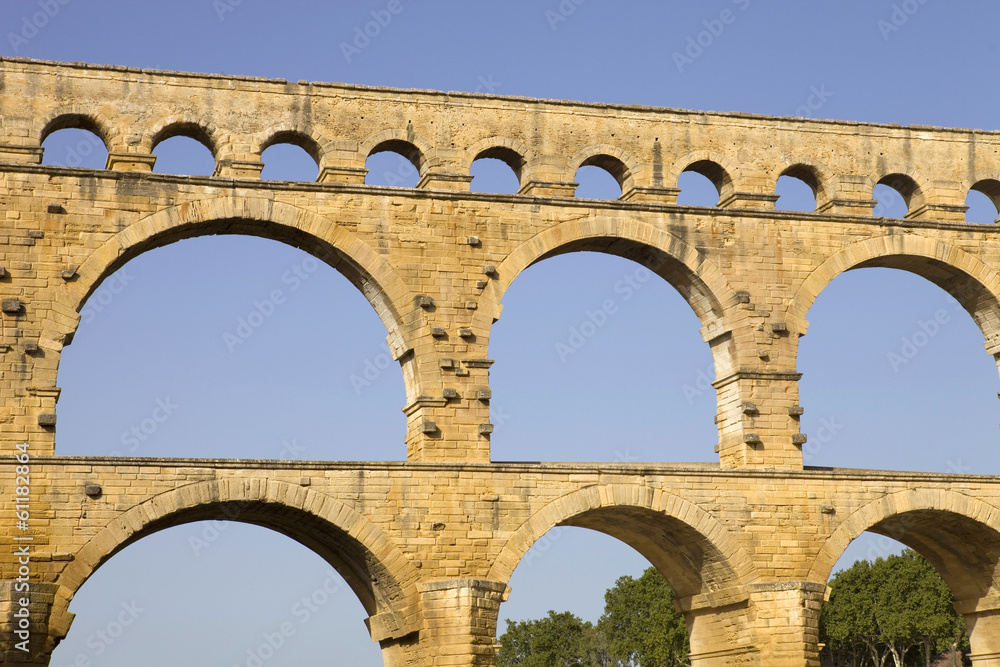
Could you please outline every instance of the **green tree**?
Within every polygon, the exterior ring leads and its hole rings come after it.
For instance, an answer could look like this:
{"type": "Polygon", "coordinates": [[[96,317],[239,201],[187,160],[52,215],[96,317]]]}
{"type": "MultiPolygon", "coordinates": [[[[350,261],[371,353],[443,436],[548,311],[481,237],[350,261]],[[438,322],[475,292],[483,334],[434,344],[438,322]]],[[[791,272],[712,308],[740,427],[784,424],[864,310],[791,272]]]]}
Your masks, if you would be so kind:
{"type": "Polygon", "coordinates": [[[660,573],[650,566],[638,579],[627,576],[619,578],[614,586],[605,593],[605,612],[597,625],[607,639],[607,648],[613,663],[631,667],[679,667],[687,664],[690,650],[686,625],[683,616],[674,608],[674,593],[660,573]]]}
{"type": "Polygon", "coordinates": [[[605,648],[605,641],[596,627],[569,612],[549,611],[548,616],[542,619],[515,622],[508,620],[506,630],[500,638],[500,650],[498,656],[498,667],[611,667],[605,648]]]}
{"type": "Polygon", "coordinates": [[[880,667],[891,657],[895,667],[902,667],[908,655],[929,666],[939,652],[967,648],[964,623],[954,609],[952,594],[940,576],[926,560],[911,550],[905,550],[902,554],[878,559],[873,563],[863,560],[838,573],[830,582],[831,594],[821,613],[821,640],[828,644],[834,656],[835,664],[858,664],[859,655],[867,655],[873,665],[880,667]]]}

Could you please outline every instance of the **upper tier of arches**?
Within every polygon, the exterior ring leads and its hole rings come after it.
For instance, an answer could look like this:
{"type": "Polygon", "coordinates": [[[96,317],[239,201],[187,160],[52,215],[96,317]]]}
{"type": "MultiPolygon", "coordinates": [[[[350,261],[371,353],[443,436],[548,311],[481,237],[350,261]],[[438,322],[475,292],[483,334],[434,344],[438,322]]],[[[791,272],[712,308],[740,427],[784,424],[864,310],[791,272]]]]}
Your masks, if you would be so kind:
{"type": "Polygon", "coordinates": [[[91,130],[108,148],[108,168],[143,171],[151,170],[157,144],[174,136],[187,136],[205,145],[216,161],[216,177],[259,178],[262,152],[277,143],[299,146],[317,163],[319,182],[364,183],[366,158],[381,151],[398,152],[419,171],[419,188],[468,191],[471,164],[477,159],[494,158],[509,165],[523,195],[572,197],[575,173],[582,167],[602,168],[619,184],[623,201],[676,204],[678,177],[687,170],[703,174],[717,187],[720,207],[773,209],[779,177],[800,179],[815,194],[815,212],[876,216],[874,190],[883,184],[896,190],[906,205],[892,216],[964,223],[967,194],[979,193],[995,206],[1000,205],[1000,139],[991,132],[715,113],[400,90],[372,89],[334,84],[309,84],[251,78],[128,71],[118,68],[25,61],[5,61],[5,93],[0,102],[5,122],[0,132],[0,160],[40,161],[42,142],[62,128],[91,130]]]}

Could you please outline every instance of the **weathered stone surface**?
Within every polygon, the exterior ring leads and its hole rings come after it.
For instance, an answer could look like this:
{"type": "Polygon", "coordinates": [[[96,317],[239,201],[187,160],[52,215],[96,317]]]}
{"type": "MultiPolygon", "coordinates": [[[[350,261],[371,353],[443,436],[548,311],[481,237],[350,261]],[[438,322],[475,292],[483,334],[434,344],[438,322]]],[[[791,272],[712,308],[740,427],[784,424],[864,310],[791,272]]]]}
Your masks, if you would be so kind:
{"type": "Polygon", "coordinates": [[[964,223],[964,198],[971,187],[1000,196],[1000,133],[752,116],[283,81],[0,59],[0,197],[5,218],[0,240],[0,373],[0,647],[3,662],[46,664],[55,641],[70,628],[69,601],[91,573],[126,542],[179,522],[213,518],[253,522],[298,538],[336,565],[371,615],[369,626],[389,665],[493,665],[496,617],[508,580],[530,546],[556,525],[584,526],[613,535],[638,549],[669,578],[690,625],[695,665],[816,666],[817,621],[828,574],[849,541],[868,529],[913,545],[943,573],[970,625],[977,665],[999,665],[1000,479],[989,477],[802,468],[796,352],[812,301],[837,274],[857,266],[892,266],[921,274],[955,296],[983,330],[988,354],[1000,355],[1000,244],[997,227],[964,223]],[[407,384],[408,462],[373,463],[77,458],[54,456],[59,353],[77,329],[84,300],[123,262],[160,245],[221,231],[258,235],[297,245],[339,268],[364,294],[384,323],[407,384]],[[720,464],[490,464],[488,337],[505,290],[522,270],[543,256],[578,250],[612,252],[638,261],[676,286],[697,315],[716,362],[720,464]],[[41,142],[64,126],[92,129],[108,144],[107,171],[41,166],[41,142]],[[177,134],[191,135],[209,145],[219,165],[213,178],[151,174],[156,142],[177,134]],[[261,152],[279,140],[305,146],[320,166],[317,183],[260,182],[261,152]],[[421,173],[418,189],[365,187],[365,159],[385,148],[405,155],[421,173]],[[521,180],[519,195],[468,193],[470,164],[479,155],[506,160],[521,180]],[[16,650],[20,535],[31,535],[31,652],[16,650]],[[574,200],[573,179],[579,165],[604,166],[618,179],[624,194],[619,201],[574,200]],[[809,181],[817,194],[817,213],[774,211],[774,184],[783,173],[809,181]],[[676,205],[676,177],[691,168],[717,183],[721,204],[712,208],[676,205]],[[872,186],[888,179],[910,200],[907,220],[872,218],[872,186]],[[27,532],[17,526],[17,443],[29,443],[32,519],[27,532]]]}

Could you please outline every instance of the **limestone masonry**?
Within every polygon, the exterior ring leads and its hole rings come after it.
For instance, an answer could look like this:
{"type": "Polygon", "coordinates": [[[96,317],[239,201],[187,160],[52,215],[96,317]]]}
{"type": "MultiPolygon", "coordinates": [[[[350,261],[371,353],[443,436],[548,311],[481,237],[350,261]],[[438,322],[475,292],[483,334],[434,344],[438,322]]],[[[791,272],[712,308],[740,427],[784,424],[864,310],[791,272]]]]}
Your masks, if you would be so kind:
{"type": "Polygon", "coordinates": [[[494,665],[497,613],[513,571],[530,546],[555,525],[584,526],[619,538],[645,555],[675,588],[690,629],[694,666],[817,666],[818,617],[831,568],[850,541],[866,530],[888,535],[918,550],[941,571],[968,623],[976,666],[1000,667],[1000,479],[981,476],[803,468],[796,354],[811,304],[833,277],[856,266],[894,267],[920,274],[953,295],[981,327],[988,355],[1000,356],[1000,228],[964,222],[964,200],[973,188],[1000,202],[1000,133],[593,104],[0,59],[0,632],[0,661],[42,665],[71,626],[70,600],[93,571],[123,547],[162,528],[200,519],[228,518],[274,528],[315,550],[343,575],[370,614],[369,629],[390,667],[494,665]],[[55,433],[58,359],[80,323],[80,309],[102,281],[139,253],[189,237],[222,233],[253,234],[298,246],[347,275],[378,312],[406,383],[407,462],[365,463],[79,457],[57,456],[55,433]],[[505,289],[529,264],[557,254],[584,250],[614,253],[644,265],[676,287],[697,315],[716,368],[719,464],[491,464],[489,338],[505,289]],[[105,171],[41,165],[42,141],[63,127],[92,130],[110,150],[105,171]],[[212,178],[152,174],[156,143],[178,134],[197,138],[211,149],[218,165],[212,178]],[[274,143],[297,143],[317,160],[318,182],[261,182],[261,152],[274,143]],[[365,186],[366,158],[386,149],[404,155],[421,173],[416,189],[365,186]],[[514,195],[470,193],[470,164],[478,157],[500,158],[513,168],[522,186],[514,195]],[[582,164],[604,167],[620,182],[623,195],[614,201],[575,199],[573,177],[582,164]],[[812,213],[775,211],[775,184],[780,175],[794,175],[814,188],[818,208],[812,213]],[[677,176],[689,169],[709,177],[721,193],[715,208],[677,205],[677,176]],[[895,186],[909,205],[906,219],[873,218],[872,188],[879,182],[895,186]],[[28,530],[16,528],[25,498],[30,506],[28,530]],[[22,624],[30,627],[29,651],[20,651],[22,624]],[[28,605],[18,577],[30,569],[28,605]],[[26,465],[31,493],[18,492],[26,465]]]}

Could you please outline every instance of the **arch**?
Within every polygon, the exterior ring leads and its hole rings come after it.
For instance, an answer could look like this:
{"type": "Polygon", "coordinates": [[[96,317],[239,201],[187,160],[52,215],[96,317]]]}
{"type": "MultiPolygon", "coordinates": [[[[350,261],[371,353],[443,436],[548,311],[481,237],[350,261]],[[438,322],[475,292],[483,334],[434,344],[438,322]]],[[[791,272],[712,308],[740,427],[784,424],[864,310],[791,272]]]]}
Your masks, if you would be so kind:
{"type": "Polygon", "coordinates": [[[918,209],[924,202],[924,196],[923,192],[915,178],[907,174],[900,172],[893,172],[883,176],[876,181],[875,186],[884,185],[896,191],[902,198],[907,208],[908,215],[918,209]]]}
{"type": "Polygon", "coordinates": [[[500,136],[492,136],[481,140],[470,146],[466,152],[466,158],[468,163],[466,171],[471,170],[471,166],[474,161],[481,158],[489,158],[501,160],[513,170],[521,186],[530,179],[530,168],[528,158],[530,152],[528,146],[517,140],[500,136]]]}
{"type": "Polygon", "coordinates": [[[669,173],[664,175],[664,183],[675,184],[682,173],[692,171],[701,174],[710,180],[719,192],[719,201],[723,200],[735,191],[735,181],[739,175],[738,166],[729,162],[725,157],[709,151],[695,151],[683,157],[674,163],[669,173]]]}
{"type": "Polygon", "coordinates": [[[633,260],[661,276],[681,293],[703,325],[702,335],[705,340],[714,340],[729,331],[724,305],[733,301],[735,294],[720,270],[698,250],[679,238],[659,228],[632,219],[601,216],[563,222],[527,239],[511,252],[496,269],[496,280],[491,281],[481,295],[475,312],[473,326],[485,331],[499,316],[502,308],[500,302],[507,289],[520,273],[533,264],[549,257],[569,252],[586,251],[604,252],[633,260]]]}
{"type": "Polygon", "coordinates": [[[367,137],[361,142],[359,154],[366,160],[372,155],[381,152],[389,151],[401,154],[416,168],[420,176],[424,175],[427,165],[427,157],[431,151],[431,145],[413,132],[409,126],[406,130],[389,129],[378,132],[367,137]]]}
{"type": "Polygon", "coordinates": [[[318,168],[323,159],[322,144],[308,133],[289,125],[269,129],[256,137],[256,154],[261,156],[267,148],[277,144],[290,144],[302,148],[316,163],[318,168]]]}
{"type": "MultiPolygon", "coordinates": [[[[197,201],[166,209],[142,218],[109,239],[92,253],[79,267],[76,280],[61,285],[54,296],[55,308],[68,316],[63,318],[52,318],[41,339],[51,348],[58,351],[72,336],[80,319],[79,312],[86,300],[104,280],[131,259],[148,250],[184,239],[210,234],[242,234],[266,237],[304,249],[344,274],[364,295],[373,306],[388,331],[387,343],[395,358],[399,360],[413,347],[407,342],[403,317],[412,307],[412,299],[404,282],[383,257],[349,231],[330,220],[300,208],[262,198],[225,197],[197,201]]],[[[412,401],[419,393],[416,376],[404,369],[408,400],[412,401]]]]}
{"type": "Polygon", "coordinates": [[[985,178],[977,181],[968,188],[981,193],[990,199],[997,211],[1000,212],[1000,179],[994,178],[985,178]]]}
{"type": "Polygon", "coordinates": [[[615,178],[624,193],[633,187],[635,174],[640,170],[640,165],[621,149],[607,144],[595,144],[582,149],[570,159],[570,166],[577,168],[588,166],[595,166],[605,170],[615,178]]]}
{"type": "Polygon", "coordinates": [[[828,198],[828,194],[832,177],[826,168],[814,162],[797,161],[784,168],[774,176],[775,185],[780,177],[787,176],[797,179],[805,183],[812,191],[818,205],[828,198]]]}
{"type": "Polygon", "coordinates": [[[908,546],[927,558],[943,577],[959,603],[982,599],[1000,587],[1000,508],[957,492],[923,487],[894,492],[872,501],[854,511],[841,522],[814,559],[807,580],[822,582],[827,581],[838,559],[850,543],[862,533],[868,531],[887,536],[908,546]]]}
{"type": "Polygon", "coordinates": [[[663,574],[680,599],[726,591],[738,597],[737,591],[756,581],[758,576],[750,558],[729,531],[706,511],[679,496],[643,485],[609,484],[583,488],[556,499],[532,514],[506,541],[490,569],[488,580],[506,583],[529,548],[548,531],[557,526],[574,526],[588,528],[610,535],[632,546],[663,574]]]}
{"type": "Polygon", "coordinates": [[[224,518],[270,528],[299,542],[319,555],[342,575],[370,615],[373,640],[398,639],[420,628],[420,605],[416,584],[418,577],[417,569],[379,527],[345,503],[308,488],[267,478],[232,478],[193,483],[155,495],[117,516],[83,546],[56,580],[58,591],[52,615],[72,618],[67,607],[78,589],[100,566],[125,547],[154,532],[193,521],[224,518]]]}
{"type": "Polygon", "coordinates": [[[71,111],[61,110],[48,116],[42,123],[39,135],[39,146],[54,132],[65,129],[81,129],[94,133],[104,144],[106,149],[110,150],[113,136],[112,125],[109,120],[92,110],[80,111],[75,110],[71,111]]]}
{"type": "Polygon", "coordinates": [[[910,234],[885,236],[860,241],[839,251],[811,272],[798,288],[790,303],[788,311],[789,317],[797,320],[800,333],[806,332],[806,315],[820,293],[840,273],[854,268],[873,267],[895,268],[910,271],[932,282],[952,295],[970,314],[983,333],[990,354],[1000,353],[997,346],[1000,341],[1000,276],[978,258],[942,241],[910,234]]]}
{"type": "Polygon", "coordinates": [[[480,152],[473,158],[472,162],[481,159],[494,159],[499,160],[511,168],[517,180],[519,188],[523,184],[522,175],[524,167],[524,159],[520,154],[506,147],[499,146],[486,149],[480,152]]]}
{"type": "Polygon", "coordinates": [[[150,128],[149,134],[145,139],[144,144],[149,153],[153,153],[157,145],[167,139],[177,136],[183,136],[192,138],[205,146],[217,160],[220,154],[220,143],[217,136],[217,132],[211,126],[203,124],[200,120],[181,115],[162,119],[150,128]]]}

